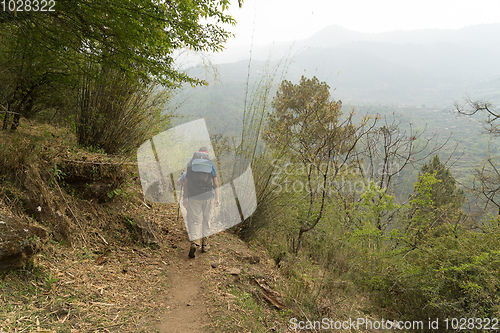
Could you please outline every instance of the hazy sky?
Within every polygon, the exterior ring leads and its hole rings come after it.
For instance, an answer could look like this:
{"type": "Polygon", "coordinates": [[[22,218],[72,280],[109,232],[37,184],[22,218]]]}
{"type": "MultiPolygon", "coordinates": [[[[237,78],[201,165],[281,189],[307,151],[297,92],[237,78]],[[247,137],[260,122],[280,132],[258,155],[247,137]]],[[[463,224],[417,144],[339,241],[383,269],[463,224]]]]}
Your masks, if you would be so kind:
{"type": "Polygon", "coordinates": [[[308,37],[321,29],[333,24],[356,31],[365,32],[380,32],[396,30],[410,30],[431,28],[454,29],[476,24],[500,22],[500,0],[244,0],[243,8],[238,8],[237,1],[233,0],[230,12],[237,21],[237,26],[229,29],[237,35],[227,45],[250,45],[253,36],[254,45],[265,44],[275,41],[296,40],[308,37]]]}

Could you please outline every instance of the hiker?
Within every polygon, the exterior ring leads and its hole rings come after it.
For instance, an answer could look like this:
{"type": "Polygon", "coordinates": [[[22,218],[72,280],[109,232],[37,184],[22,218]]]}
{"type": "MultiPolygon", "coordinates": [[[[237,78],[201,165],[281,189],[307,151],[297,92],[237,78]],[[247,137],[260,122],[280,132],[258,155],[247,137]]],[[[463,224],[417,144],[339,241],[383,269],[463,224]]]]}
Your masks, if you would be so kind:
{"type": "Polygon", "coordinates": [[[212,161],[210,161],[207,147],[203,146],[199,150],[193,154],[193,157],[188,164],[185,178],[183,183],[184,187],[183,196],[183,204],[187,210],[187,223],[191,237],[197,237],[191,243],[188,256],[193,259],[198,246],[197,242],[201,237],[201,253],[206,252],[208,248],[207,239],[210,229],[209,221],[212,205],[219,206],[219,189],[216,169],[212,161]]]}

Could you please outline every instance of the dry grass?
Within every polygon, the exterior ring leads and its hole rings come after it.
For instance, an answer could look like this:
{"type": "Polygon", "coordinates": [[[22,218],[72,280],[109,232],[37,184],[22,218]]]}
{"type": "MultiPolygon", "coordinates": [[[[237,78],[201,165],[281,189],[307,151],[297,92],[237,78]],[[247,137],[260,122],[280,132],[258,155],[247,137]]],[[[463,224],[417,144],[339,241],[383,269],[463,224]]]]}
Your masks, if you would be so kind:
{"type": "MultiPolygon", "coordinates": [[[[186,237],[182,228],[176,220],[176,210],[172,207],[152,207],[150,215],[161,228],[159,247],[154,250],[141,244],[113,237],[100,230],[98,235],[94,235],[98,230],[88,228],[86,234],[86,246],[65,246],[51,240],[33,263],[21,270],[11,271],[0,276],[0,327],[7,332],[31,332],[41,330],[60,332],[155,332],[162,320],[166,307],[165,303],[169,285],[169,273],[171,265],[175,265],[173,253],[178,242],[186,237]]],[[[130,212],[131,206],[123,208],[130,212]]]]}
{"type": "Polygon", "coordinates": [[[24,269],[11,271],[0,275],[0,328],[5,332],[29,332],[43,330],[63,332],[153,332],[163,316],[165,297],[168,287],[168,273],[172,258],[169,253],[185,235],[182,227],[176,219],[176,207],[163,205],[144,205],[138,180],[134,178],[134,163],[125,166],[129,178],[121,185],[121,191],[105,203],[83,199],[71,192],[71,185],[66,184],[58,166],[66,160],[81,161],[83,165],[94,163],[123,164],[123,160],[79,149],[74,146],[75,138],[68,131],[47,125],[35,125],[26,122],[16,133],[0,132],[0,144],[17,152],[16,156],[7,154],[4,149],[2,165],[8,164],[0,176],[4,180],[0,188],[0,212],[32,219],[52,231],[52,235],[45,247],[33,263],[29,263],[24,269]],[[125,216],[130,221],[136,218],[144,218],[158,227],[158,246],[155,250],[142,244],[137,229],[127,228],[125,216]],[[60,228],[63,223],[70,238],[57,237],[60,228]],[[30,214],[32,207],[41,207],[30,214]]]}
{"type": "MultiPolygon", "coordinates": [[[[255,282],[262,281],[273,288],[277,286],[280,275],[274,263],[263,249],[257,246],[250,247],[232,234],[223,233],[215,237],[215,242],[220,245],[214,247],[210,253],[211,261],[218,264],[217,269],[208,269],[204,275],[204,281],[208,305],[208,314],[211,319],[210,332],[267,332],[274,331],[286,333],[287,317],[292,312],[285,307],[281,309],[277,309],[263,297],[261,288],[255,282]],[[239,269],[241,274],[235,275],[229,274],[234,269],[239,269]]],[[[278,291],[273,298],[283,300],[278,291]]]]}

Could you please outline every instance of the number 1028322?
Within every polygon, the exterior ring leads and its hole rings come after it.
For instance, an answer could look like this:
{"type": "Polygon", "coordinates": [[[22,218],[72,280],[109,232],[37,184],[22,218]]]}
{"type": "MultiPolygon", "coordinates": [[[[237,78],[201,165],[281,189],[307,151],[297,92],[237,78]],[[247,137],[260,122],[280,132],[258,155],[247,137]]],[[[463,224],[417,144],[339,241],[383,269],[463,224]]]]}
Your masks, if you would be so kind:
{"type": "Polygon", "coordinates": [[[17,12],[54,12],[56,3],[55,0],[0,0],[0,10],[4,11],[17,12]]]}

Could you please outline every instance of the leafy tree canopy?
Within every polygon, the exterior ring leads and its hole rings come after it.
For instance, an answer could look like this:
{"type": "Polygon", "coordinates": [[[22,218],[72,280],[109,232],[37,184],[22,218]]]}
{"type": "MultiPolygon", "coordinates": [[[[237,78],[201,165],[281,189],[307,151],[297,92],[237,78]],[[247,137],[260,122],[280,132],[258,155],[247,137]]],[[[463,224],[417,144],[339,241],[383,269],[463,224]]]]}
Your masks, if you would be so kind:
{"type": "Polygon", "coordinates": [[[310,162],[316,158],[322,158],[333,153],[331,151],[342,152],[341,140],[347,140],[354,130],[350,124],[341,122],[341,101],[330,101],[329,86],[315,77],[309,79],[303,76],[297,85],[284,79],[273,101],[274,112],[268,117],[268,128],[269,142],[294,151],[310,162]]]}
{"type": "Polygon", "coordinates": [[[465,200],[465,195],[462,189],[458,188],[456,181],[451,172],[446,166],[442,164],[438,156],[436,154],[429,163],[423,165],[421,171],[420,176],[427,173],[435,173],[435,177],[438,181],[437,183],[433,184],[431,193],[435,204],[438,207],[450,204],[457,209],[461,207],[465,200]]]}
{"type": "MultiPolygon", "coordinates": [[[[65,0],[55,2],[54,11],[20,11],[0,11],[0,26],[2,33],[0,40],[2,44],[11,44],[10,48],[2,50],[5,56],[18,50],[19,44],[36,52],[44,52],[44,59],[69,66],[73,72],[76,66],[80,72],[88,72],[88,63],[98,63],[104,66],[120,69],[132,76],[154,81],[170,86],[176,86],[183,82],[200,85],[200,80],[190,77],[174,68],[172,51],[187,48],[197,51],[219,51],[231,33],[224,29],[223,24],[234,24],[234,20],[223,12],[228,9],[229,0],[181,0],[177,1],[165,0],[65,0]]],[[[15,63],[10,66],[20,65],[15,63]]]]}

